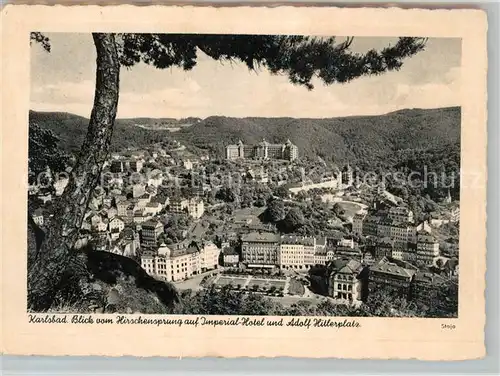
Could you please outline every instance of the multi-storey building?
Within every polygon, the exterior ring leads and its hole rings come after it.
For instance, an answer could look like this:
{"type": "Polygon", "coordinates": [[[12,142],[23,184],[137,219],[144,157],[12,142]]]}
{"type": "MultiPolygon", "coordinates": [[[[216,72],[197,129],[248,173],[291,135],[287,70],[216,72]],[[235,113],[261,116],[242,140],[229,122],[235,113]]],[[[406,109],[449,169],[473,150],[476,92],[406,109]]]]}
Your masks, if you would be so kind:
{"type": "Polygon", "coordinates": [[[186,213],[195,219],[199,219],[204,213],[204,201],[200,198],[197,197],[189,199],[179,198],[175,198],[170,201],[170,211],[174,213],[186,213]]]}
{"type": "Polygon", "coordinates": [[[379,216],[368,214],[365,218],[363,222],[362,228],[362,232],[364,236],[378,236],[378,226],[381,219],[379,216]]]}
{"type": "Polygon", "coordinates": [[[116,173],[120,173],[128,171],[137,172],[141,172],[144,162],[142,159],[136,159],[120,158],[111,161],[111,165],[110,168],[111,172],[116,173]]]}
{"type": "Polygon", "coordinates": [[[340,245],[334,248],[334,253],[336,257],[346,258],[353,259],[360,261],[362,260],[363,256],[362,252],[358,247],[354,247],[342,246],[340,245]]]}
{"type": "Polygon", "coordinates": [[[352,225],[352,231],[355,235],[359,236],[363,235],[363,223],[366,216],[366,213],[358,213],[354,215],[352,225]]]}
{"type": "Polygon", "coordinates": [[[364,268],[359,261],[346,258],[331,261],[327,266],[328,274],[328,294],[334,298],[350,301],[361,301],[364,296],[363,292],[364,283],[362,279],[362,272],[364,268]]]}
{"type": "Polygon", "coordinates": [[[156,250],[143,252],[141,256],[141,266],[145,269],[148,274],[167,281],[178,281],[186,279],[205,271],[214,269],[218,267],[218,259],[220,251],[213,243],[207,242],[199,245],[194,242],[183,242],[168,246],[163,244],[156,250]]]}
{"type": "Polygon", "coordinates": [[[380,259],[384,257],[391,257],[392,255],[393,250],[394,246],[394,242],[390,237],[387,237],[379,239],[375,247],[375,257],[376,259],[380,259]]]}
{"type": "Polygon", "coordinates": [[[257,232],[242,235],[241,241],[242,249],[242,258],[247,267],[261,267],[271,268],[279,265],[279,259],[280,237],[279,235],[273,233],[257,232]]]}
{"type": "Polygon", "coordinates": [[[298,269],[300,270],[307,269],[314,266],[314,259],[316,244],[316,239],[313,237],[306,237],[285,235],[281,237],[280,251],[279,256],[279,264],[280,268],[289,269],[298,269]]]}
{"type": "Polygon", "coordinates": [[[187,212],[188,200],[180,197],[175,197],[170,200],[169,206],[169,210],[174,213],[185,213],[187,212]]]}
{"type": "Polygon", "coordinates": [[[431,234],[424,231],[422,231],[417,234],[417,242],[416,257],[417,261],[422,263],[428,266],[432,266],[439,255],[439,244],[435,237],[431,234]]]}
{"type": "Polygon", "coordinates": [[[147,221],[141,224],[141,242],[144,246],[148,247],[152,247],[156,246],[160,236],[164,231],[164,227],[162,223],[158,221],[147,221]]]}
{"type": "Polygon", "coordinates": [[[237,251],[236,251],[234,247],[226,246],[223,250],[223,262],[224,266],[229,267],[234,267],[238,265],[239,263],[239,255],[237,251]]]}
{"type": "Polygon", "coordinates": [[[420,302],[426,304],[432,304],[433,299],[434,299],[438,296],[439,288],[449,281],[447,279],[437,274],[420,271],[416,273],[413,281],[412,294],[412,299],[420,302]]]}
{"type": "Polygon", "coordinates": [[[314,265],[326,265],[326,264],[328,260],[328,254],[329,250],[327,247],[327,238],[317,238],[316,240],[315,238],[314,253],[314,265]]]}
{"type": "Polygon", "coordinates": [[[200,198],[191,198],[188,202],[188,213],[192,218],[197,219],[201,218],[203,216],[204,212],[204,203],[202,199],[200,198]]]}
{"type": "Polygon", "coordinates": [[[344,187],[348,187],[352,186],[353,182],[353,170],[350,166],[349,164],[348,164],[344,166],[341,172],[341,176],[342,186],[344,187]]]}
{"type": "Polygon", "coordinates": [[[226,159],[232,160],[239,159],[280,159],[292,161],[298,159],[298,148],[289,139],[283,144],[273,144],[269,143],[265,140],[256,145],[245,145],[241,140],[236,144],[226,146],[226,159]]]}
{"type": "Polygon", "coordinates": [[[114,218],[110,220],[108,224],[109,230],[112,233],[119,233],[124,229],[125,225],[124,221],[122,220],[118,217],[114,217],[114,218]]]}
{"type": "Polygon", "coordinates": [[[394,206],[389,209],[388,213],[388,217],[394,221],[396,222],[400,222],[413,223],[414,219],[413,217],[413,213],[408,207],[404,206],[394,206]]]}
{"type": "Polygon", "coordinates": [[[220,249],[212,242],[208,241],[202,241],[198,246],[200,250],[200,263],[201,271],[204,272],[208,270],[216,269],[218,266],[220,253],[220,249]]]}
{"type": "Polygon", "coordinates": [[[380,260],[370,267],[369,276],[369,291],[372,293],[380,289],[386,290],[406,298],[410,297],[413,278],[417,271],[417,268],[408,264],[384,257],[380,260]]]}
{"type": "Polygon", "coordinates": [[[33,213],[32,218],[35,223],[39,226],[43,226],[44,224],[44,214],[42,210],[43,209],[37,208],[33,213]]]}

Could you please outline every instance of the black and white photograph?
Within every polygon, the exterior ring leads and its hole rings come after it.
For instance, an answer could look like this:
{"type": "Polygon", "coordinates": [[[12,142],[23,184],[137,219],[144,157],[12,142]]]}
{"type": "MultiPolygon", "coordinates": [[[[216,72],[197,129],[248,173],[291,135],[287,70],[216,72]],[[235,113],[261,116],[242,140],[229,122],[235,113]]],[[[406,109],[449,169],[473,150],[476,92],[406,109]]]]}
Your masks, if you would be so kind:
{"type": "Polygon", "coordinates": [[[462,38],[393,36],[103,33],[48,32],[33,30],[30,35],[30,71],[27,216],[27,308],[29,313],[116,314],[169,315],[202,315],[210,321],[210,315],[249,316],[382,317],[427,318],[458,318],[460,243],[462,38]]]}

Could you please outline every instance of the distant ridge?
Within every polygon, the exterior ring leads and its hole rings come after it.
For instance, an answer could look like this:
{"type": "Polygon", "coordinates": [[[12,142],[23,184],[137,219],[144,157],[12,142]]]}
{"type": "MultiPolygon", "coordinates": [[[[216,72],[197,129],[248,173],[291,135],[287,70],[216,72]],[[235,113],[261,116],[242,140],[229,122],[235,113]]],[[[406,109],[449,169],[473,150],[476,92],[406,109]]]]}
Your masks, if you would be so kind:
{"type": "MultiPolygon", "coordinates": [[[[256,143],[264,138],[271,142],[283,142],[289,139],[298,146],[300,155],[310,157],[320,156],[326,160],[353,161],[360,159],[380,158],[402,149],[427,149],[460,142],[461,107],[449,107],[436,109],[402,109],[384,115],[360,116],[315,119],[309,118],[302,119],[285,117],[275,118],[253,117],[239,118],[220,116],[212,116],[205,119],[193,118],[177,120],[179,122],[192,122],[191,126],[184,127],[174,134],[162,129],[148,129],[135,124],[149,125],[172,120],[143,118],[131,119],[117,119],[113,135],[112,148],[116,150],[129,146],[143,146],[172,137],[187,145],[209,150],[222,156],[225,145],[236,142],[240,139],[245,143],[256,143]]],[[[75,151],[79,149],[87,130],[88,119],[68,113],[30,111],[30,122],[36,122],[42,127],[51,129],[61,140],[61,146],[67,150],[75,151]]]]}

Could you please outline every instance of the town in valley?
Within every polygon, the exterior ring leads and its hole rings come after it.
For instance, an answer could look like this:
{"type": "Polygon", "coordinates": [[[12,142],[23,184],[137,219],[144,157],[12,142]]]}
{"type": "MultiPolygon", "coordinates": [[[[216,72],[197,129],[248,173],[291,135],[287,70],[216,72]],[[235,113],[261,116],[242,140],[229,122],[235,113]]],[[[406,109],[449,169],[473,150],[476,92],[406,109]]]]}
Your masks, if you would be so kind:
{"type": "MultiPolygon", "coordinates": [[[[175,132],[168,132],[168,139],[143,148],[130,147],[111,154],[101,174],[101,182],[93,193],[81,229],[77,248],[92,247],[94,251],[111,253],[132,259],[152,278],[173,284],[177,290],[192,293],[205,290],[226,291],[241,295],[259,295],[286,307],[313,306],[323,303],[360,308],[372,296],[393,297],[430,309],[458,286],[458,242],[449,234],[459,227],[459,202],[451,197],[450,188],[444,189],[445,195],[431,213],[414,213],[410,201],[389,191],[384,180],[363,181],[355,165],[349,163],[327,163],[320,158],[302,158],[299,148],[289,139],[276,144],[264,140],[254,144],[246,144],[239,140],[233,144],[227,144],[219,155],[191,151],[175,138],[175,132]]],[[[31,183],[29,197],[38,205],[31,218],[39,226],[44,229],[53,219],[50,213],[51,202],[62,194],[68,182],[69,170],[60,174],[44,173],[45,180],[31,183]]]]}

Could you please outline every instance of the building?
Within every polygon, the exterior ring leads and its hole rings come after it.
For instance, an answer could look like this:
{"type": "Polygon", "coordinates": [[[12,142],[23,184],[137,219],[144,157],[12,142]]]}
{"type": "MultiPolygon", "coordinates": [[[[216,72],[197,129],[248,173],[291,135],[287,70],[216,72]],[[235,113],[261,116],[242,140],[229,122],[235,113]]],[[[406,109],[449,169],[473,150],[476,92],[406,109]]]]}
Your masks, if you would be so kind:
{"type": "Polygon", "coordinates": [[[191,198],[188,202],[188,208],[187,206],[188,211],[188,215],[195,219],[198,219],[202,217],[204,213],[204,203],[202,199],[200,198],[191,198]]]}
{"type": "Polygon", "coordinates": [[[406,248],[401,250],[402,254],[402,260],[409,263],[414,264],[415,264],[417,260],[416,255],[416,244],[408,244],[410,245],[406,248]]]}
{"type": "Polygon", "coordinates": [[[427,266],[432,266],[439,255],[439,244],[435,237],[431,234],[424,231],[422,231],[417,234],[417,241],[416,258],[417,262],[420,262],[427,266]]]}
{"type": "MultiPolygon", "coordinates": [[[[328,254],[329,250],[327,247],[327,238],[317,238],[316,240],[315,238],[314,253],[313,259],[314,261],[314,265],[326,265],[326,264],[328,260],[328,254]]],[[[305,247],[306,253],[306,259],[311,256],[312,251],[312,247],[306,248],[308,247],[305,247]]]]}
{"type": "Polygon", "coordinates": [[[196,243],[182,242],[171,246],[162,245],[155,251],[145,251],[141,256],[141,265],[148,274],[166,281],[180,281],[191,277],[207,270],[217,268],[218,263],[214,261],[216,256],[218,261],[218,249],[213,244],[205,243],[201,249],[196,243]]]}
{"type": "Polygon", "coordinates": [[[241,140],[236,144],[226,146],[226,159],[232,160],[241,159],[276,159],[292,161],[298,159],[298,148],[289,139],[283,144],[272,144],[263,139],[263,141],[255,145],[245,145],[241,140]]]}
{"type": "Polygon", "coordinates": [[[380,259],[384,257],[391,257],[393,251],[394,245],[394,241],[389,237],[383,237],[385,238],[378,239],[377,243],[375,247],[375,259],[380,259]]]}
{"type": "Polygon", "coordinates": [[[341,172],[341,175],[342,185],[344,188],[352,186],[353,182],[353,171],[349,164],[348,164],[344,166],[341,172]]]}
{"type": "Polygon", "coordinates": [[[152,247],[156,246],[160,236],[164,231],[164,227],[162,223],[158,221],[147,221],[141,224],[141,229],[142,227],[141,234],[141,244],[147,247],[152,247]]]}
{"type": "Polygon", "coordinates": [[[58,179],[54,181],[54,185],[55,193],[56,196],[61,196],[69,182],[69,179],[67,178],[61,178],[63,179],[58,179]]]}
{"type": "Polygon", "coordinates": [[[236,251],[234,247],[227,247],[223,249],[223,263],[225,267],[234,267],[238,266],[239,262],[239,255],[237,251],[236,251]]]}
{"type": "Polygon", "coordinates": [[[414,276],[417,272],[417,268],[405,263],[394,260],[387,257],[384,257],[369,268],[369,294],[373,293],[379,290],[389,291],[401,297],[410,298],[411,286],[414,276]]]}
{"type": "Polygon", "coordinates": [[[325,177],[320,179],[320,181],[314,182],[310,181],[308,182],[304,182],[287,184],[287,188],[291,194],[296,194],[300,192],[306,192],[313,189],[341,189],[341,174],[338,175],[334,175],[325,177]]]}
{"type": "Polygon", "coordinates": [[[155,216],[155,215],[159,214],[162,209],[162,205],[158,202],[148,202],[144,208],[144,215],[149,216],[155,216]]]}
{"type": "Polygon", "coordinates": [[[188,170],[192,170],[193,168],[193,162],[188,159],[183,161],[183,165],[184,169],[188,170]]]}
{"type": "Polygon", "coordinates": [[[328,293],[331,297],[348,301],[361,301],[364,297],[364,282],[362,278],[363,265],[359,261],[346,258],[334,260],[327,265],[328,275],[328,293]]]}
{"type": "Polygon", "coordinates": [[[253,169],[249,169],[247,173],[247,177],[249,180],[264,184],[268,183],[269,181],[269,175],[267,171],[266,172],[262,166],[259,171],[254,171],[253,169]]]}
{"type": "Polygon", "coordinates": [[[456,207],[450,211],[450,221],[454,223],[459,222],[460,220],[460,209],[458,206],[456,207]]]}
{"type": "Polygon", "coordinates": [[[120,158],[111,161],[110,169],[112,173],[122,173],[128,171],[137,172],[141,172],[143,167],[144,163],[142,159],[136,159],[120,158]]]}
{"type": "Polygon", "coordinates": [[[352,233],[357,236],[359,236],[363,235],[363,222],[366,216],[366,213],[358,213],[354,215],[352,225],[352,233]]]}
{"type": "Polygon", "coordinates": [[[353,247],[347,246],[339,245],[334,248],[334,251],[335,257],[347,258],[357,260],[361,262],[363,258],[363,254],[361,250],[357,247],[353,247]]]}
{"type": "Polygon", "coordinates": [[[43,226],[44,224],[44,217],[43,210],[39,208],[33,212],[32,218],[35,223],[39,226],[43,226]]]}
{"type": "Polygon", "coordinates": [[[313,237],[306,237],[285,235],[281,237],[279,257],[279,266],[283,269],[289,269],[302,270],[311,268],[315,264],[314,259],[316,244],[316,239],[313,237]]]}
{"type": "Polygon", "coordinates": [[[423,231],[429,233],[433,232],[432,231],[432,229],[428,221],[424,221],[415,228],[416,232],[420,232],[423,231]]]}
{"type": "Polygon", "coordinates": [[[420,271],[416,273],[413,281],[412,294],[412,299],[421,303],[428,304],[432,304],[433,300],[438,297],[439,290],[440,286],[441,288],[448,280],[438,274],[420,271]]]}
{"type": "Polygon", "coordinates": [[[380,236],[378,233],[379,222],[381,221],[381,217],[374,215],[367,215],[364,220],[362,226],[362,232],[363,236],[380,236]]]}
{"type": "Polygon", "coordinates": [[[271,268],[279,266],[279,260],[280,238],[278,234],[262,232],[254,232],[243,235],[241,239],[242,259],[248,268],[271,268]]]}
{"type": "Polygon", "coordinates": [[[101,219],[100,221],[93,223],[91,228],[92,230],[97,232],[102,233],[107,231],[108,227],[107,219],[101,219]]]}
{"type": "Polygon", "coordinates": [[[201,273],[209,270],[217,269],[219,262],[220,250],[213,242],[207,241],[202,241],[199,245],[200,255],[201,273]]]}
{"type": "Polygon", "coordinates": [[[399,206],[395,206],[390,208],[388,212],[388,217],[394,221],[397,222],[406,222],[413,223],[414,220],[413,213],[408,207],[401,205],[399,206]]]}
{"type": "Polygon", "coordinates": [[[120,218],[119,217],[115,217],[111,219],[108,224],[109,232],[112,233],[119,233],[124,230],[125,225],[124,221],[120,218]]]}
{"type": "Polygon", "coordinates": [[[196,198],[187,199],[179,198],[175,198],[170,201],[170,211],[174,213],[186,213],[192,217],[192,218],[197,219],[201,218],[204,213],[204,201],[200,198],[196,197],[196,198]]]}
{"type": "Polygon", "coordinates": [[[138,198],[144,195],[145,193],[145,185],[141,184],[134,184],[132,187],[132,192],[133,198],[138,198]]]}
{"type": "Polygon", "coordinates": [[[188,204],[188,200],[180,197],[175,197],[170,200],[169,205],[169,210],[174,213],[186,213],[187,211],[188,204]]]}

